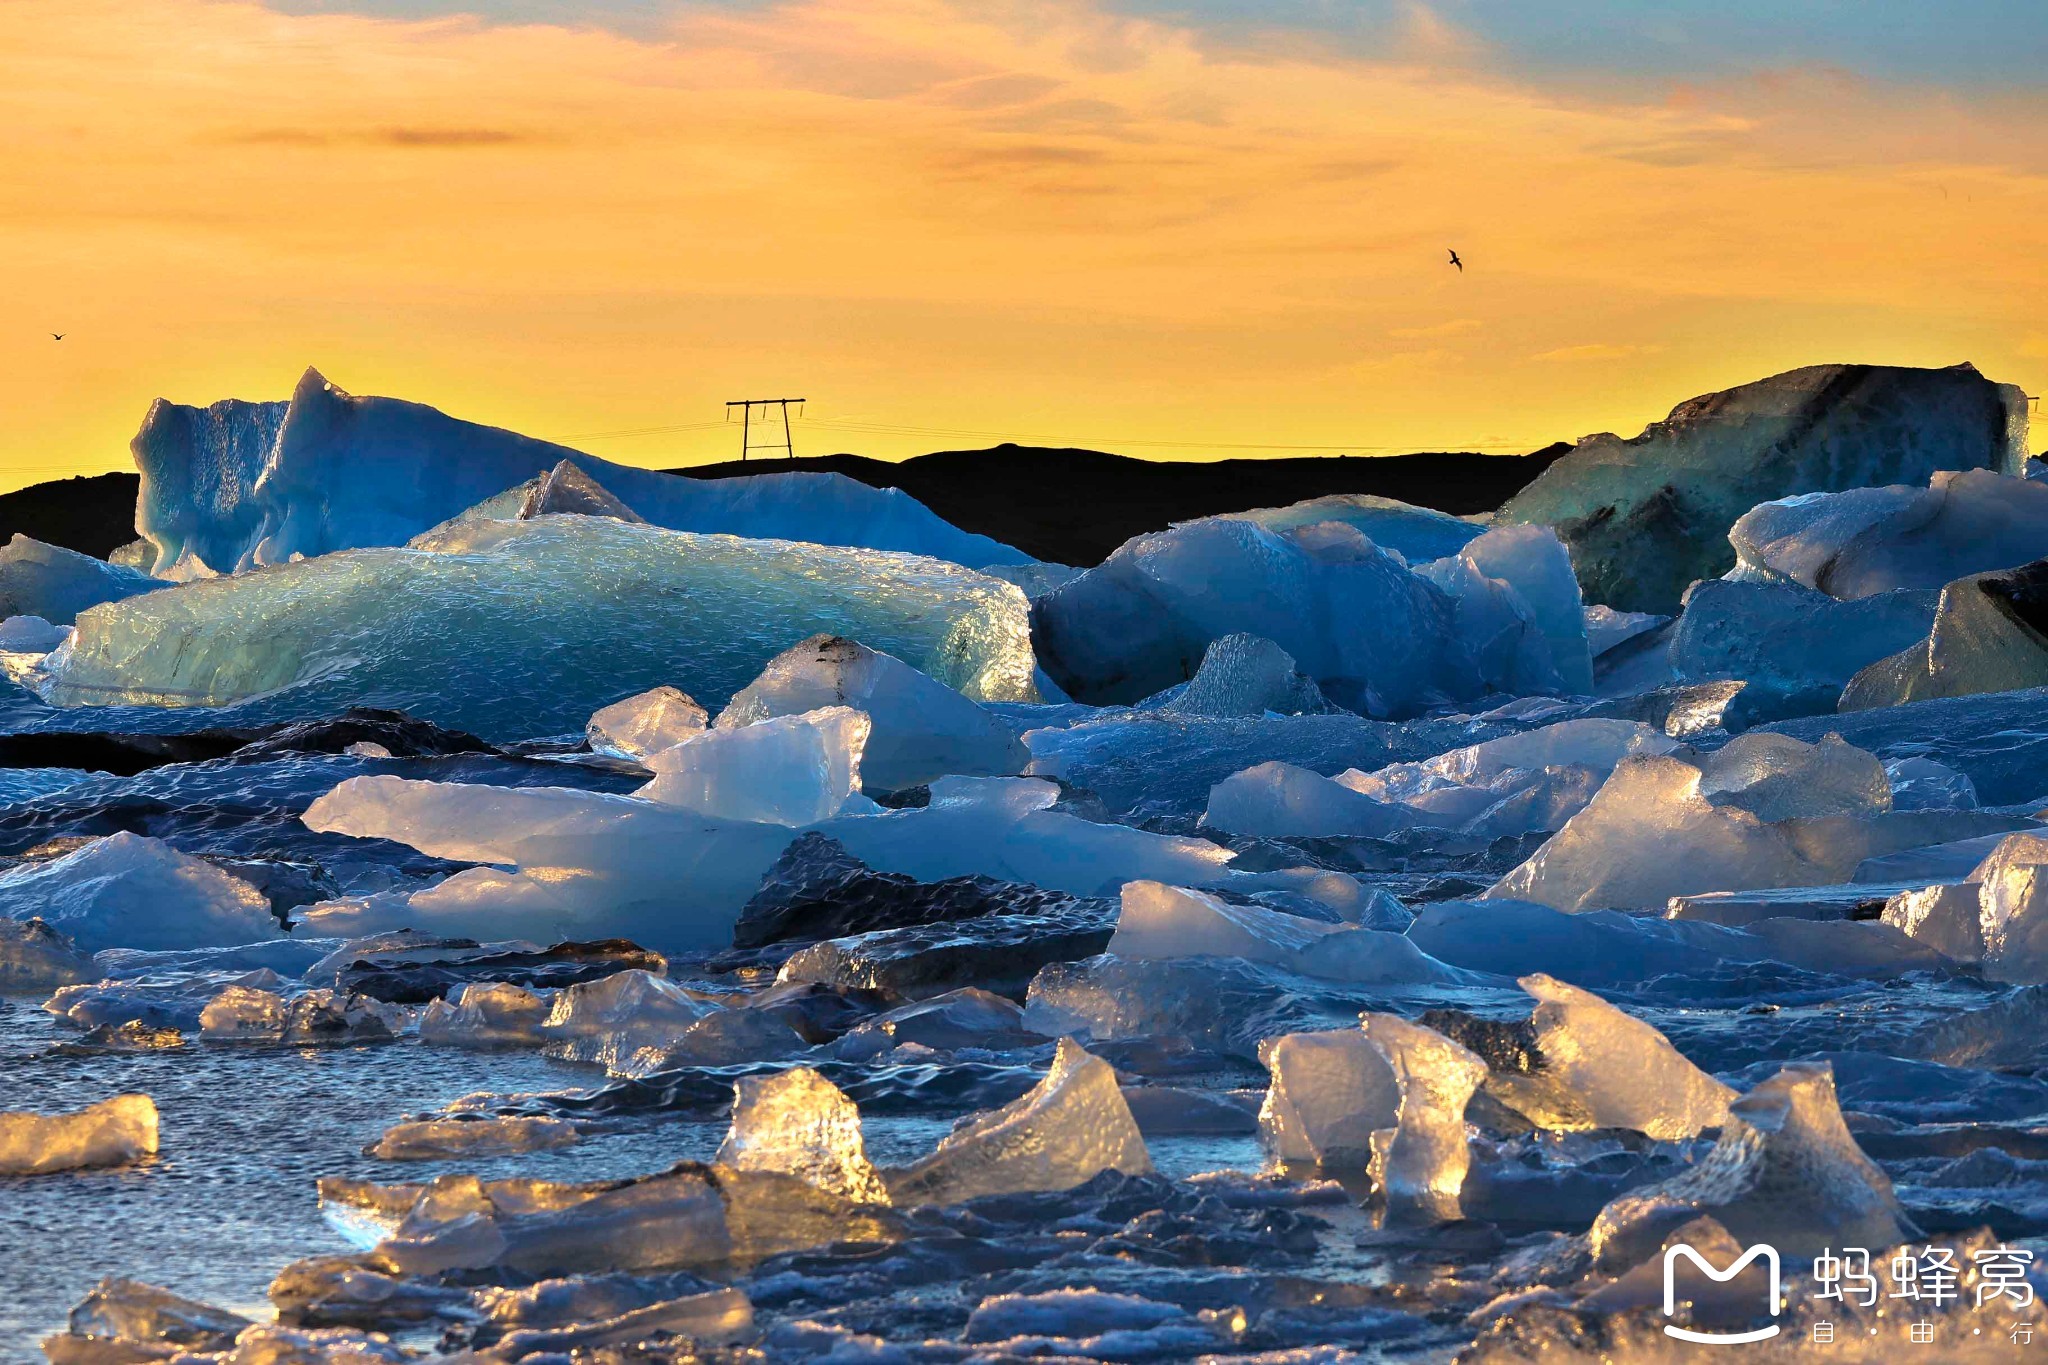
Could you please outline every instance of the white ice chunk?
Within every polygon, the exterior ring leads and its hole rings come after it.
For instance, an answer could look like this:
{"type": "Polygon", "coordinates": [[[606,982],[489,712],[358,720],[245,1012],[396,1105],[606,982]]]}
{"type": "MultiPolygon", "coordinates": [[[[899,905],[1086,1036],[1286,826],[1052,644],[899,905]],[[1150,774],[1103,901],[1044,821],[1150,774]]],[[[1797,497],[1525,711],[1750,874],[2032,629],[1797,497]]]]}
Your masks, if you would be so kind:
{"type": "Polygon", "coordinates": [[[242,985],[229,985],[205,1005],[200,1016],[201,1035],[210,1040],[249,1039],[282,1039],[286,1026],[284,1001],[280,996],[269,991],[242,985]]]}
{"type": "Polygon", "coordinates": [[[1106,1169],[1145,1175],[1153,1169],[1142,1137],[1117,1084],[1113,1069],[1069,1038],[1060,1039],[1050,1071],[1036,1088],[1008,1106],[966,1119],[930,1155],[888,1181],[896,1204],[951,1204],[986,1195],[1072,1188],[1106,1169]]]}
{"type": "Polygon", "coordinates": [[[1956,962],[1977,963],[1984,957],[1985,945],[1981,916],[1983,902],[1980,885],[1974,883],[1945,883],[1898,892],[1887,899],[1881,920],[1956,962]]]}
{"type": "Polygon", "coordinates": [[[1382,1052],[1356,1028],[1288,1034],[1266,1040],[1259,1050],[1271,1078],[1259,1116],[1261,1137],[1269,1154],[1278,1161],[1316,1163],[1335,1169],[1365,1169],[1372,1159],[1372,1133],[1395,1124],[1400,1100],[1399,1088],[1382,1052]]]}
{"type": "Polygon", "coordinates": [[[1666,624],[1672,618],[1657,613],[1620,611],[1603,604],[1588,604],[1583,609],[1589,652],[1595,659],[1642,635],[1653,631],[1666,624]]]}
{"type": "Polygon", "coordinates": [[[895,657],[841,637],[817,634],[776,656],[753,682],[736,694],[717,720],[718,729],[751,728],[765,721],[826,708],[849,707],[868,716],[870,730],[860,763],[863,784],[875,791],[893,791],[923,785],[946,775],[996,776],[1020,773],[1031,757],[1009,723],[895,657]]]}
{"type": "Polygon", "coordinates": [[[1833,815],[1876,815],[1891,810],[1891,783],[1880,761],[1870,753],[1846,744],[1839,735],[1827,734],[1815,745],[1766,731],[1749,731],[1737,736],[1702,762],[1699,794],[1717,806],[1745,809],[1765,822],[1833,815]]]}
{"type": "Polygon", "coordinates": [[[1490,578],[1507,582],[1527,605],[1549,647],[1549,659],[1568,694],[1586,694],[1592,691],[1592,666],[1580,589],[1568,552],[1555,533],[1545,526],[1507,524],[1494,527],[1464,546],[1458,555],[1490,578]]]}
{"type": "Polygon", "coordinates": [[[85,1168],[122,1165],[158,1152],[158,1113],[147,1094],[121,1094],[73,1113],[50,1115],[20,1112],[0,1113],[0,1176],[38,1175],[85,1168]]]}
{"type": "Polygon", "coordinates": [[[276,938],[280,927],[263,892],[248,882],[157,839],[122,831],[96,840],[61,857],[22,864],[0,872],[0,915],[18,919],[39,917],[68,936],[85,952],[116,948],[168,950],[253,943],[276,938]]]}
{"type": "Polygon", "coordinates": [[[870,735],[869,717],[843,705],[781,716],[737,728],[708,730],[645,759],[655,778],[635,793],[641,799],[730,821],[802,826],[826,820],[849,809],[873,809],[872,804],[859,797],[864,747],[870,735]]]}
{"type": "Polygon", "coordinates": [[[708,726],[708,713],[683,691],[664,685],[605,706],[592,714],[584,732],[594,752],[636,761],[702,733],[708,726]]]}
{"type": "Polygon", "coordinates": [[[1966,773],[1922,755],[1886,761],[1884,768],[1891,787],[1893,808],[1901,810],[1936,809],[1975,809],[1980,803],[1974,784],[1966,773]]]}
{"type": "Polygon", "coordinates": [[[1429,821],[1409,806],[1378,800],[1309,770],[1282,762],[1266,762],[1239,772],[1212,787],[1202,824],[1232,833],[1265,837],[1320,838],[1353,836],[1382,837],[1429,821]]]}
{"type": "Polygon", "coordinates": [[[1541,973],[1520,978],[1520,986],[1539,1001],[1531,1020],[1547,1075],[1574,1094],[1594,1126],[1628,1128],[1663,1141],[1695,1137],[1702,1129],[1721,1126],[1736,1092],[1703,1072],[1679,1053],[1659,1031],[1609,1004],[1598,996],[1541,973]]]}
{"type": "Polygon", "coordinates": [[[1408,564],[1420,564],[1454,555],[1482,533],[1483,528],[1468,520],[1443,512],[1369,494],[1333,494],[1298,502],[1284,507],[1255,509],[1227,514],[1229,518],[1250,521],[1280,534],[1336,523],[1357,531],[1377,545],[1400,555],[1408,564]]]}
{"type": "Polygon", "coordinates": [[[593,711],[628,688],[673,684],[709,706],[721,705],[795,636],[825,629],[854,634],[976,700],[1037,700],[1026,598],[1014,586],[941,561],[878,551],[676,532],[599,517],[558,516],[523,522],[481,522],[406,548],[363,548],[275,566],[266,573],[188,583],[88,614],[84,628],[44,661],[36,685],[55,704],[223,705],[289,688],[300,706],[358,704],[364,699],[498,740],[582,728],[593,711]]]}
{"type": "Polygon", "coordinates": [[[2025,984],[2048,983],[2048,837],[2032,833],[2018,833],[2005,838],[1972,874],[1978,890],[1983,972],[1992,979],[2025,984]]]}
{"type": "Polygon", "coordinates": [[[1855,599],[1904,588],[1936,588],[1965,575],[2018,566],[2048,555],[2048,485],[1983,469],[1937,471],[1926,488],[1891,486],[1809,494],[1760,504],[1735,522],[1729,537],[1738,557],[1729,577],[1759,581],[1794,581],[1841,599],[1855,599]]]}
{"type": "Polygon", "coordinates": [[[736,1079],[731,1127],[715,1159],[736,1169],[776,1171],[793,1176],[858,1203],[889,1203],[889,1193],[864,1151],[858,1108],[834,1085],[811,1067],[796,1067],[782,1072],[736,1079]]]}

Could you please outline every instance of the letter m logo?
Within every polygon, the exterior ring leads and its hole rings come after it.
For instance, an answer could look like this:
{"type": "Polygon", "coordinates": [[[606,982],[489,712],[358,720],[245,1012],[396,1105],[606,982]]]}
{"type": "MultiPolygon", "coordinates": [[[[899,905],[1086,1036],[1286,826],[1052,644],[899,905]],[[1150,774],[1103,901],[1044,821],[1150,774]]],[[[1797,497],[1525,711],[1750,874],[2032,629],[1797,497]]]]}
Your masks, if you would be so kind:
{"type": "MultiPolygon", "coordinates": [[[[1718,1269],[1690,1246],[1680,1243],[1667,1248],[1663,1259],[1664,1313],[1668,1318],[1677,1314],[1676,1263],[1681,1256],[1685,1257],[1703,1274],[1715,1282],[1729,1282],[1760,1257],[1768,1267],[1768,1304],[1771,1317],[1783,1312],[1780,1260],[1774,1247],[1762,1244],[1751,1246],[1725,1270],[1718,1269]]],[[[1741,1333],[1721,1334],[1699,1332],[1668,1324],[1663,1329],[1667,1336],[1693,1343],[1715,1345],[1755,1342],[1772,1337],[1780,1331],[1780,1325],[1774,1324],[1741,1333]]]]}

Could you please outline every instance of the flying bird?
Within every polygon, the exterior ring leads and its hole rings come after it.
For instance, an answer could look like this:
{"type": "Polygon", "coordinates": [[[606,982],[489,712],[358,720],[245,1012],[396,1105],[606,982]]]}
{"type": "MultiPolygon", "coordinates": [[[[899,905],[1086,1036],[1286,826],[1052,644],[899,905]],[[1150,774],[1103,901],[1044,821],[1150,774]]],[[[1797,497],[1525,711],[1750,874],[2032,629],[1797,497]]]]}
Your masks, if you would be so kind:
{"type": "Polygon", "coordinates": [[[52,333],[53,340],[61,341],[64,337],[65,334],[56,333],[52,333]]]}
{"type": "Polygon", "coordinates": [[[1458,254],[1453,248],[1449,252],[1449,263],[1457,267],[1461,274],[1463,269],[1463,263],[1458,254]]]}

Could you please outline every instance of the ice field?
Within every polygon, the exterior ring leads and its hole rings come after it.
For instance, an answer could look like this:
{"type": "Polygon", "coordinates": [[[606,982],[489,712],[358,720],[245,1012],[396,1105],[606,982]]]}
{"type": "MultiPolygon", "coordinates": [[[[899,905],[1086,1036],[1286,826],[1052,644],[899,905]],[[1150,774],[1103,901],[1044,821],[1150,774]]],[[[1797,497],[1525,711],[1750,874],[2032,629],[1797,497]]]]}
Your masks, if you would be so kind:
{"type": "Polygon", "coordinates": [[[2028,1359],[2017,1325],[2048,1323],[2048,702],[2048,484],[2028,456],[2024,396],[1973,371],[1825,365],[1688,401],[1639,437],[1589,436],[1495,515],[1466,518],[1359,496],[1203,518],[1133,538],[1096,567],[1050,566],[847,478],[793,472],[704,484],[622,467],[393,399],[349,397],[310,371],[288,403],[157,404],[137,438],[139,540],[106,562],[17,538],[0,568],[0,1358],[58,1365],[745,1361],[1589,1362],[2028,1359]],[[1748,1340],[1706,1351],[1666,1328],[1748,1340]]]}

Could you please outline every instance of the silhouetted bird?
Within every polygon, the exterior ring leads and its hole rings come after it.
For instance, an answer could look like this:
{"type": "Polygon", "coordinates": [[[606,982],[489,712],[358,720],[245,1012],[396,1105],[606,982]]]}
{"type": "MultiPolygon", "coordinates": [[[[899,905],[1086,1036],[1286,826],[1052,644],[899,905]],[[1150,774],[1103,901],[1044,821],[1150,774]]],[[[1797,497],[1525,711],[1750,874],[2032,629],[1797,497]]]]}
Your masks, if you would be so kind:
{"type": "Polygon", "coordinates": [[[53,339],[59,341],[63,340],[65,334],[51,333],[53,339]]]}
{"type": "Polygon", "coordinates": [[[1449,263],[1457,267],[1462,274],[1463,263],[1456,251],[1453,249],[1449,251],[1449,263]]]}

